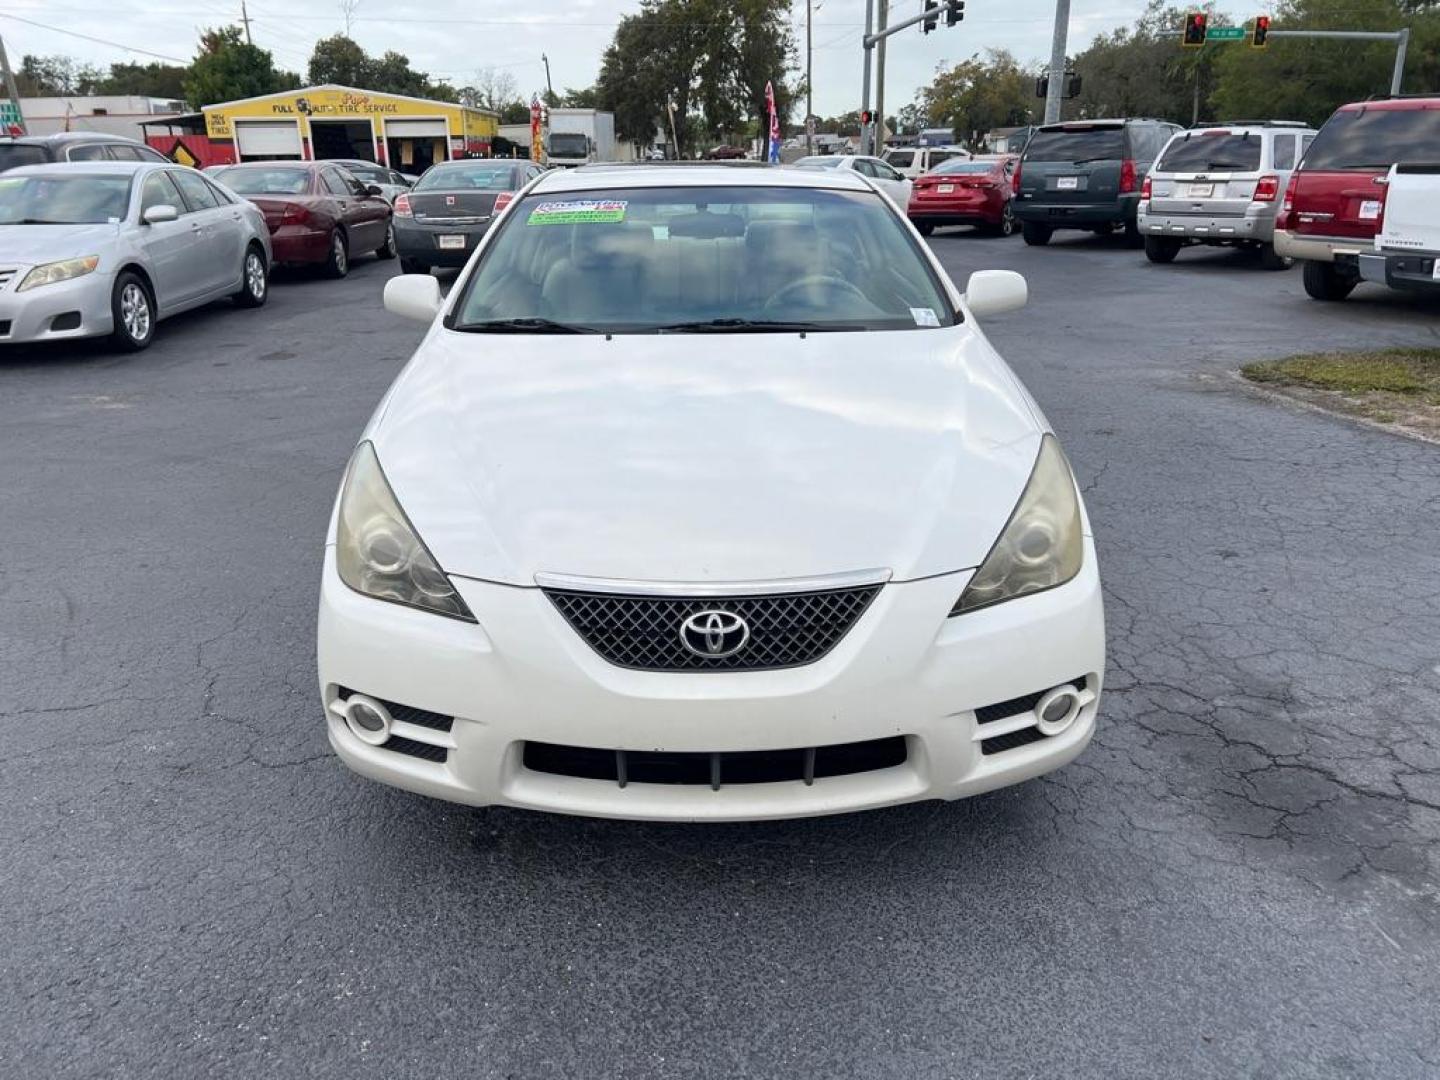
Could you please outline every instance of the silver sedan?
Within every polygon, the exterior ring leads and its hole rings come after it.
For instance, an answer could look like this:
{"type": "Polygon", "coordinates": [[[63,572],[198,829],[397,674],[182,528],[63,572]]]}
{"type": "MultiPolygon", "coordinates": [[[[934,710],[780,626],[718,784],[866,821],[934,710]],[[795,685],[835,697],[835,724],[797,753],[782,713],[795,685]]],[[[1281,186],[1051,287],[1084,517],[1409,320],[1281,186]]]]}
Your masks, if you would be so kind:
{"type": "Polygon", "coordinates": [[[29,166],[8,171],[0,179],[0,343],[38,342],[108,335],[118,348],[137,351],[151,343],[158,320],[227,296],[243,307],[259,307],[267,298],[271,255],[268,230],[259,209],[195,171],[175,164],[88,162],[29,166]]]}

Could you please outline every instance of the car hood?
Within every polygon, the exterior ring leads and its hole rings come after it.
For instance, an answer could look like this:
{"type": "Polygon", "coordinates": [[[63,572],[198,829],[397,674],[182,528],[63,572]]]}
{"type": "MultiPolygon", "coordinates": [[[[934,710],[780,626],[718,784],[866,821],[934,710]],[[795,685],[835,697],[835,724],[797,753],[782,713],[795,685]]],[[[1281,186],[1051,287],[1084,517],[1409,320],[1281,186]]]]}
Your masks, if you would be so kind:
{"type": "Polygon", "coordinates": [[[885,568],[898,581],[972,568],[985,557],[1022,493],[1038,451],[1042,425],[1013,376],[973,326],[927,331],[793,335],[470,335],[434,328],[372,422],[370,436],[395,494],[440,565],[451,574],[532,586],[538,573],[674,582],[761,581],[885,568]]]}
{"type": "Polygon", "coordinates": [[[0,225],[0,263],[30,265],[101,253],[113,243],[120,227],[114,223],[70,225],[0,225]]]}

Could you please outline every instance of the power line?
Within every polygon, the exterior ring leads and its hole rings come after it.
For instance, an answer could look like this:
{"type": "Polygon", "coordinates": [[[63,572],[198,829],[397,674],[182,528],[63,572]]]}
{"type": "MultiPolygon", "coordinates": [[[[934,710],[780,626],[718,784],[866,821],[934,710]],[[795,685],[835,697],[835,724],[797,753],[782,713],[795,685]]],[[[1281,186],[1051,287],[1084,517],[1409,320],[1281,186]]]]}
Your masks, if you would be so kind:
{"type": "Polygon", "coordinates": [[[6,18],[57,33],[108,46],[132,53],[148,56],[182,65],[188,65],[192,61],[143,49],[106,39],[68,30],[6,12],[0,12],[0,17],[6,18]]]}

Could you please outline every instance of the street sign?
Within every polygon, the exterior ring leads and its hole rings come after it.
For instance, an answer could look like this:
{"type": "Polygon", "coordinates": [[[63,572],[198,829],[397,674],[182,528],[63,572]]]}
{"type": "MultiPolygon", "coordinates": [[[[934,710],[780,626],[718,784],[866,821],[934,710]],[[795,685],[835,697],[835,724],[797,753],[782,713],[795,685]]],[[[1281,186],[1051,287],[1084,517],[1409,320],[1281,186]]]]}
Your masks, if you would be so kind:
{"type": "Polygon", "coordinates": [[[1217,27],[1208,29],[1206,35],[1208,41],[1226,40],[1231,41],[1243,40],[1249,36],[1243,25],[1234,27],[1217,27]]]}
{"type": "Polygon", "coordinates": [[[806,118],[805,128],[807,136],[813,138],[816,133],[818,128],[817,121],[817,117],[811,115],[806,118]]]}

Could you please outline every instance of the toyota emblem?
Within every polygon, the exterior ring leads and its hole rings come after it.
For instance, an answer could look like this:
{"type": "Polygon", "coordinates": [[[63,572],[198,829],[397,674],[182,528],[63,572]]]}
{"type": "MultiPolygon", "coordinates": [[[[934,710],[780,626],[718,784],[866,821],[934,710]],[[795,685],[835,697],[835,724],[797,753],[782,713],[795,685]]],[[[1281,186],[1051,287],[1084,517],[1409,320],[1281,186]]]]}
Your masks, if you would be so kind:
{"type": "Polygon", "coordinates": [[[737,614],[723,610],[704,610],[692,614],[683,621],[679,634],[682,645],[691,653],[705,659],[723,659],[734,655],[744,648],[750,638],[750,630],[747,622],[737,614]]]}

